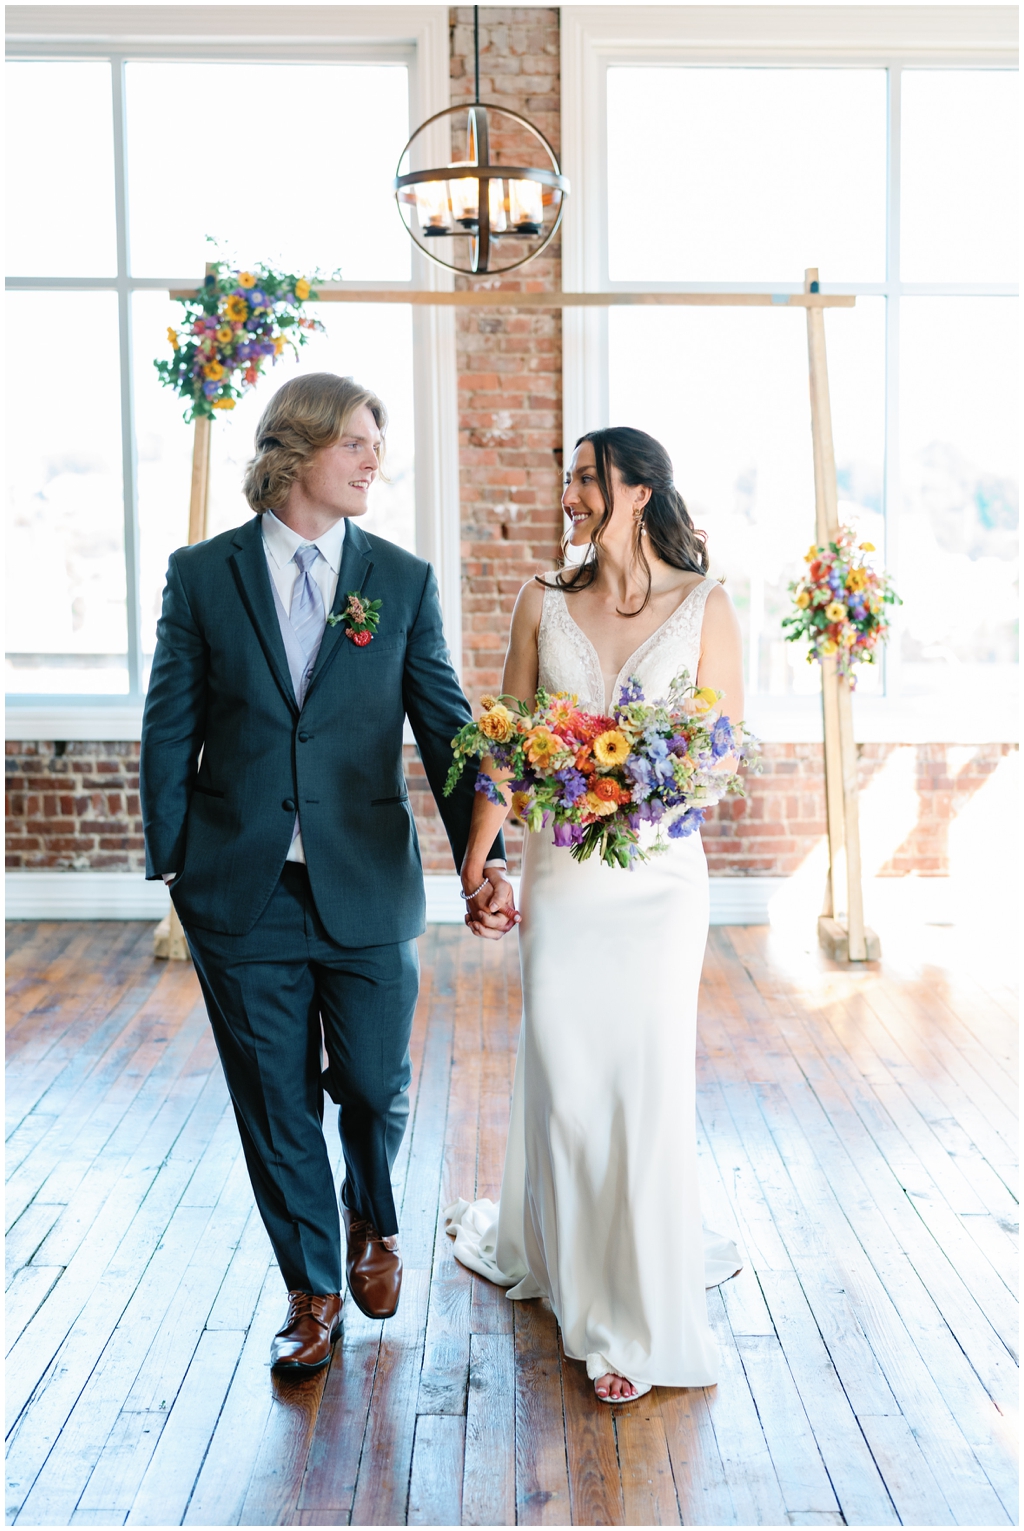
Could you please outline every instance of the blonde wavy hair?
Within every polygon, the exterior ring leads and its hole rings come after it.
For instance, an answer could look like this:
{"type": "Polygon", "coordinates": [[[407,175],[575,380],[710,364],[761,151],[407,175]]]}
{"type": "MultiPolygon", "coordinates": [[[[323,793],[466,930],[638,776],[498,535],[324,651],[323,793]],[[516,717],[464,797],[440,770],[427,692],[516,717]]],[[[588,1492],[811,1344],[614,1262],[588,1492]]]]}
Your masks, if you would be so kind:
{"type": "Polygon", "coordinates": [[[379,397],[350,378],[330,373],[314,373],[289,380],[270,400],[260,420],[255,437],[256,454],[247,465],[242,489],[252,510],[258,515],[282,507],[293,484],[317,452],[340,441],[353,414],[364,404],[369,408],[381,433],[382,443],[378,456],[383,471],[384,443],[388,415],[379,397]]]}

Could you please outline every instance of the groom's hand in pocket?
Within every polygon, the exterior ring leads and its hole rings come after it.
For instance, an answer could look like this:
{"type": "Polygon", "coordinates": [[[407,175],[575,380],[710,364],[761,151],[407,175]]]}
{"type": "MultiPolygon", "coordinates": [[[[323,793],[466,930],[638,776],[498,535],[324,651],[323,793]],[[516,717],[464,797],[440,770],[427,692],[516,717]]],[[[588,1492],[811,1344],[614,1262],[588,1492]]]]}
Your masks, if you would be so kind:
{"type": "Polygon", "coordinates": [[[489,939],[499,939],[520,923],[521,917],[515,907],[514,891],[502,867],[489,867],[484,871],[491,888],[483,890],[468,904],[466,922],[474,934],[489,939]]]}

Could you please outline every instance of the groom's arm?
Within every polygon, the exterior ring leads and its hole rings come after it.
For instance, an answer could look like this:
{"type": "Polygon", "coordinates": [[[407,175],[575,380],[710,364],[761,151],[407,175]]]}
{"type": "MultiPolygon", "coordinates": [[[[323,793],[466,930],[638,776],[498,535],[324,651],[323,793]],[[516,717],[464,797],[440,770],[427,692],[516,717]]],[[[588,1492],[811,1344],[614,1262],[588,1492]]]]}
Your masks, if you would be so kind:
{"type": "MultiPolygon", "coordinates": [[[[419,608],[408,638],[403,683],[403,701],[431,789],[447,832],[457,870],[461,867],[467,844],[475,796],[473,772],[464,772],[452,795],[445,798],[444,785],[453,755],[451,740],[473,716],[452,664],[444,635],[437,583],[432,567],[428,569],[419,608]]],[[[499,831],[487,858],[505,860],[503,836],[499,831]]]]}
{"type": "Polygon", "coordinates": [[[184,864],[187,814],[205,731],[208,647],[195,621],[175,559],[172,554],[164,591],[162,614],[157,627],[157,642],[143,718],[140,769],[140,793],[146,849],[146,876],[150,881],[181,870],[184,864]]]}

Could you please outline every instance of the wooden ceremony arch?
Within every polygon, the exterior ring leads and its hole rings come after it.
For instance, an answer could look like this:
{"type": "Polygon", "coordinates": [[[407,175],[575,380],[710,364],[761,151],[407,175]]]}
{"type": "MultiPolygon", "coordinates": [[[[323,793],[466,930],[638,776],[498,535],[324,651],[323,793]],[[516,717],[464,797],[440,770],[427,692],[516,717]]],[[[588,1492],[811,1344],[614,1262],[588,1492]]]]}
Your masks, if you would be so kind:
{"type": "MultiPolygon", "coordinates": [[[[648,306],[772,307],[805,309],[807,317],[809,377],[816,516],[815,540],[820,546],[834,539],[840,527],[824,325],[824,309],[854,307],[854,294],[821,294],[816,267],[805,271],[804,291],[794,294],[751,292],[533,292],[480,288],[464,291],[352,288],[326,282],[317,286],[318,301],[531,310],[573,307],[648,306]]],[[[824,753],[829,859],[823,910],[818,922],[819,942],[834,959],[844,961],[876,960],[880,955],[879,939],[864,923],[856,758],[850,687],[831,658],[821,664],[824,753]]],[[[205,540],[210,476],[210,419],[203,417],[195,422],[189,522],[189,544],[205,540]]],[[[189,957],[184,935],[173,906],[154,934],[155,956],[182,959],[189,957]]],[[[172,300],[196,297],[195,288],[170,290],[172,300]]]]}

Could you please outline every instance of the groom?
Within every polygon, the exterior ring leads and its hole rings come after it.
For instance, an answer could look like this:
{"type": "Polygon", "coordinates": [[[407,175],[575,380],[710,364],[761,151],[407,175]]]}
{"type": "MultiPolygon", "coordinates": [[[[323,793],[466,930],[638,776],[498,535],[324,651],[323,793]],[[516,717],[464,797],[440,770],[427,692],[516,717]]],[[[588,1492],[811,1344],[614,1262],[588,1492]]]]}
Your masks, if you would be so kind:
{"type": "MultiPolygon", "coordinates": [[[[273,1366],[300,1376],[326,1365],[341,1325],[341,1249],[338,1207],[322,1124],[325,1090],[338,1105],[345,1174],[342,1195],[349,1293],[365,1315],[386,1319],[398,1309],[402,1269],[390,1175],[408,1118],[409,1039],[418,986],[416,938],[424,929],[425,902],[418,843],[402,768],[403,722],[407,715],[457,863],[463,861],[474,797],[471,781],[447,799],[442,793],[454,735],[471,716],[445,646],[435,576],[427,563],[357,526],[382,460],[386,414],[380,400],[351,380],[324,373],[293,379],[276,392],[260,422],[244,489],[255,519],[171,556],[142,732],[141,790],[149,879],[165,879],[187,936],[232,1100],[255,1197],[288,1290],[288,1313],[271,1349],[273,1366]]],[[[473,916],[497,933],[511,927],[514,916],[499,835],[480,890],[464,889],[473,916]]]]}

